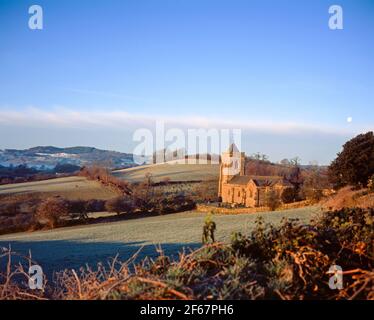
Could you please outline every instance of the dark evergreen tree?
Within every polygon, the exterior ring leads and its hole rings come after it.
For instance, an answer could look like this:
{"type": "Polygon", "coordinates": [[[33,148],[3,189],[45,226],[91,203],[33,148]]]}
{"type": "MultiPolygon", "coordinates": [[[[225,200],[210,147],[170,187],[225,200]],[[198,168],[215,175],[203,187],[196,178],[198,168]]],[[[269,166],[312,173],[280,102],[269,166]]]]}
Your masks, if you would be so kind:
{"type": "Polygon", "coordinates": [[[361,187],[365,187],[367,184],[369,179],[374,173],[374,137],[373,132],[368,132],[365,134],[360,134],[343,145],[343,150],[338,154],[336,159],[331,164],[328,171],[329,179],[336,189],[347,185],[351,185],[361,187]]]}

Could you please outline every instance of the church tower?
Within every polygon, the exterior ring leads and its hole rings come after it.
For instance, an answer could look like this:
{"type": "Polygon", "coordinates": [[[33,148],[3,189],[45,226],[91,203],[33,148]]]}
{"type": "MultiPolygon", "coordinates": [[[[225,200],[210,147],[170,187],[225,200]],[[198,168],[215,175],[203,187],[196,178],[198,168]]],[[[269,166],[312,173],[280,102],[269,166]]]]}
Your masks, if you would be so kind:
{"type": "Polygon", "coordinates": [[[234,177],[239,175],[244,177],[245,173],[245,153],[238,150],[237,146],[233,143],[226,152],[223,152],[221,156],[220,170],[219,187],[218,196],[221,197],[222,195],[222,186],[230,181],[234,177]]]}

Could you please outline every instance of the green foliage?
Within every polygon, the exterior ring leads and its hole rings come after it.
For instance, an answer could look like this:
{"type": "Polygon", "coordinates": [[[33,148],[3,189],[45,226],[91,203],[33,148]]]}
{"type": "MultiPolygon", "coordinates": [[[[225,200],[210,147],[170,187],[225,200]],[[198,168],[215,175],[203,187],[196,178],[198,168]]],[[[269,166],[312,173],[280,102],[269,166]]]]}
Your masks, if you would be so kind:
{"type": "Polygon", "coordinates": [[[337,189],[338,188],[348,185],[352,185],[360,187],[366,186],[368,180],[374,173],[374,137],[373,132],[368,132],[365,134],[361,134],[352,139],[344,144],[342,152],[338,153],[338,157],[333,161],[329,167],[329,179],[337,189]]]}

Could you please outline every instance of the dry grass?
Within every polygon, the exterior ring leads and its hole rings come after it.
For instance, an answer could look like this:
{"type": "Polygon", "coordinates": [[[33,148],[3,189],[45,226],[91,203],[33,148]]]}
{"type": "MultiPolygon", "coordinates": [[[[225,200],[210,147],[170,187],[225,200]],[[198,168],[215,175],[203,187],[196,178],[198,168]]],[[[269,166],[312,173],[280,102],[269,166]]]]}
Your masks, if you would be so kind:
{"type": "Polygon", "coordinates": [[[59,196],[69,200],[75,200],[80,199],[84,200],[95,199],[100,199],[104,200],[112,198],[118,195],[116,191],[104,186],[98,182],[88,180],[84,177],[78,177],[74,176],[72,177],[68,177],[52,179],[34,182],[29,182],[16,184],[2,185],[0,187],[0,195],[4,196],[8,196],[24,194],[30,194],[44,197],[59,196]]]}
{"type": "Polygon", "coordinates": [[[374,208],[374,193],[370,193],[367,189],[355,190],[352,187],[348,186],[337,191],[337,193],[329,197],[321,202],[323,208],[330,210],[339,210],[346,207],[371,208],[374,208]]]}

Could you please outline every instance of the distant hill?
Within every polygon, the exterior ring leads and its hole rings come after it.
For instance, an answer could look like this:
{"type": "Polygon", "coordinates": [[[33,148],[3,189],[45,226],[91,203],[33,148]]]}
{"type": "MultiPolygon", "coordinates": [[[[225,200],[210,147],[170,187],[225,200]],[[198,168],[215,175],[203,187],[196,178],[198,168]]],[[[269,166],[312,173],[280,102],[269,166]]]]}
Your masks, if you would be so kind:
{"type": "Polygon", "coordinates": [[[51,170],[57,165],[61,165],[68,164],[80,166],[95,165],[95,164],[112,168],[125,168],[134,166],[133,155],[131,154],[98,149],[93,147],[81,146],[62,148],[51,146],[39,146],[23,150],[11,149],[0,150],[0,165],[5,166],[13,166],[26,165],[27,167],[34,168],[41,170],[51,170]]]}

